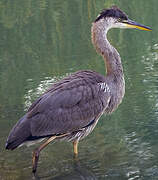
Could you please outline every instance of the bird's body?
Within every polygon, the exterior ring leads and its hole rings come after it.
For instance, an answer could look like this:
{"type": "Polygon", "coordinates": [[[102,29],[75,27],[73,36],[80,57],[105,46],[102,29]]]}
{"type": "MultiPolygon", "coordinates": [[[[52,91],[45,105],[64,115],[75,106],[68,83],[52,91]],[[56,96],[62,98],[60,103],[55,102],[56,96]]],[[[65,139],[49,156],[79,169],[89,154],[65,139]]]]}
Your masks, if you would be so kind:
{"type": "MultiPolygon", "coordinates": [[[[96,72],[92,71],[79,71],[56,83],[46,92],[38,99],[35,101],[29,109],[26,115],[20,119],[13,129],[10,135],[10,139],[12,139],[11,144],[8,143],[8,148],[13,149],[26,142],[28,144],[34,140],[38,140],[50,137],[54,135],[59,135],[68,133],[68,135],[61,138],[71,141],[79,140],[90,133],[93,129],[98,121],[98,120],[103,113],[109,113],[113,111],[118,105],[118,101],[120,102],[122,98],[117,98],[117,94],[120,93],[121,89],[117,88],[117,82],[115,86],[109,82],[109,76],[106,77],[96,72]],[[22,135],[18,138],[16,138],[18,133],[22,135]]],[[[124,93],[124,80],[120,86],[123,87],[122,92],[122,97],[124,93]]],[[[114,81],[118,81],[117,77],[114,81]]]]}
{"type": "Polygon", "coordinates": [[[77,143],[92,131],[103,113],[108,114],[114,111],[122,101],[125,91],[124,75],[120,57],[117,51],[108,41],[106,37],[107,31],[115,25],[116,18],[126,20],[129,18],[122,11],[115,7],[110,9],[104,10],[92,25],[92,42],[98,53],[102,55],[106,65],[107,76],[105,76],[93,71],[88,70],[76,72],[52,85],[52,87],[47,91],[32,104],[28,111],[17,123],[13,128],[8,138],[6,146],[7,149],[14,149],[17,147],[30,142],[47,139],[45,143],[40,146],[39,149],[34,152],[33,157],[33,169],[34,173],[36,170],[39,153],[45,146],[55,139],[62,139],[74,142],[74,153],[77,154],[77,143]]]}

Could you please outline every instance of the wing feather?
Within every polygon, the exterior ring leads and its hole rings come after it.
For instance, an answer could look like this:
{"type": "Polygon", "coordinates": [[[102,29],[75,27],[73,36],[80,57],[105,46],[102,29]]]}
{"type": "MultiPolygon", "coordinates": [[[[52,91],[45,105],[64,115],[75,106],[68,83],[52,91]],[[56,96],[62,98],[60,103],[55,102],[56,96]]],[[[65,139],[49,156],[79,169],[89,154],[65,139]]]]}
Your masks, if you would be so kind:
{"type": "Polygon", "coordinates": [[[44,136],[54,134],[58,134],[70,132],[78,130],[90,123],[95,118],[104,111],[104,110],[108,105],[110,98],[110,93],[101,91],[100,87],[97,82],[88,83],[82,79],[77,79],[75,86],[74,82],[70,81],[64,84],[64,87],[60,86],[55,86],[54,90],[49,90],[34,103],[28,112],[28,117],[30,120],[31,126],[30,124],[32,136],[44,136]]]}

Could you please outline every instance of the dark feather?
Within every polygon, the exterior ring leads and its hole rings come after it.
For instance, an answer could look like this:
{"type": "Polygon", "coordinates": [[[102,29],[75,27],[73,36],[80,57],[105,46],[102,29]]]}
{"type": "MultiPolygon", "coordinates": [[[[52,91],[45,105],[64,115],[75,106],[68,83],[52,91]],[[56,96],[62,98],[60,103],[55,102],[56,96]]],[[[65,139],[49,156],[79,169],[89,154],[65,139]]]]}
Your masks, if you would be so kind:
{"type": "MultiPolygon", "coordinates": [[[[101,93],[98,84],[100,80],[97,81],[96,78],[92,79],[97,73],[94,75],[91,71],[81,72],[76,73],[69,77],[70,79],[67,78],[61,81],[68,83],[64,83],[64,86],[61,86],[59,82],[60,89],[56,83],[54,87],[44,94],[40,101],[28,112],[28,116],[31,120],[31,131],[33,136],[56,134],[65,133],[75,131],[89,124],[94,118],[98,116],[99,113],[103,111],[103,110],[107,105],[109,94],[107,94],[107,98],[103,97],[103,93],[101,93]],[[106,98],[107,102],[104,102],[106,98]]],[[[101,75],[98,76],[101,77],[101,75]]]]}
{"type": "Polygon", "coordinates": [[[19,146],[21,144],[31,135],[30,126],[30,122],[29,124],[28,120],[26,116],[28,115],[24,115],[15,125],[11,131],[8,137],[6,144],[6,149],[10,149],[12,150],[19,146]]]}
{"type": "Polygon", "coordinates": [[[22,118],[19,121],[14,127],[9,135],[6,147],[8,149],[13,149],[25,141],[30,139],[34,137],[38,138],[56,134],[62,134],[79,130],[84,127],[88,126],[107,106],[109,102],[110,96],[108,92],[106,93],[100,90],[98,83],[105,82],[105,77],[95,72],[91,71],[80,71],[73,74],[56,83],[45,93],[41,97],[35,101],[29,109],[26,115],[22,118]]]}
{"type": "Polygon", "coordinates": [[[128,18],[128,16],[116,6],[112,6],[111,8],[107,9],[103,9],[99,16],[96,18],[95,22],[96,22],[103,18],[109,17],[118,18],[116,19],[120,18],[122,20],[127,20],[128,18]]]}

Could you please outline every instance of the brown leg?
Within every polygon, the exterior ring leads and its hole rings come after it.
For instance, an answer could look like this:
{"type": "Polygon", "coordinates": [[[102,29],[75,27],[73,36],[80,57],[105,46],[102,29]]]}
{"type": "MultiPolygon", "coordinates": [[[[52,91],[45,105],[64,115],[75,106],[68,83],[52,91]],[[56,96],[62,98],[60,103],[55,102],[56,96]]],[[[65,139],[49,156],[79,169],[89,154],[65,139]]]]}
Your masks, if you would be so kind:
{"type": "Polygon", "coordinates": [[[50,138],[45,142],[38,148],[33,152],[32,163],[32,172],[35,173],[36,171],[38,162],[40,151],[44,148],[52,141],[55,139],[56,139],[57,136],[53,136],[50,138]]]}
{"type": "Polygon", "coordinates": [[[43,149],[51,142],[55,139],[58,138],[63,137],[69,134],[70,133],[66,133],[66,134],[59,135],[57,136],[53,136],[51,137],[46,141],[38,148],[33,152],[32,163],[32,172],[35,173],[36,171],[38,162],[40,151],[43,149]]]}
{"type": "Polygon", "coordinates": [[[76,140],[73,142],[74,157],[75,158],[77,158],[78,154],[78,142],[80,141],[76,140]]]}

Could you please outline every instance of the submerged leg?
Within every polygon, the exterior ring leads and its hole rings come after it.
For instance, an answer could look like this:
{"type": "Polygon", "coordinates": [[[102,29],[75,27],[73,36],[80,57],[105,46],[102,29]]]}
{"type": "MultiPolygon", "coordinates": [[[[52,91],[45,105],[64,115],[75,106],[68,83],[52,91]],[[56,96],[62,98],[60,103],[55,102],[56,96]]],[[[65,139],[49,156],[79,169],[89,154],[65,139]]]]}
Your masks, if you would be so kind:
{"type": "Polygon", "coordinates": [[[50,137],[47,141],[46,141],[38,148],[33,152],[32,163],[32,172],[35,173],[36,171],[38,162],[40,151],[45,148],[48,144],[54,140],[54,139],[63,137],[69,134],[70,133],[65,133],[67,134],[58,135],[50,137]]]}
{"type": "Polygon", "coordinates": [[[35,173],[36,171],[38,162],[40,151],[44,148],[52,141],[55,139],[56,139],[57,136],[53,136],[46,141],[38,148],[33,152],[32,163],[32,172],[35,173]]]}
{"type": "Polygon", "coordinates": [[[74,157],[75,158],[77,158],[78,154],[78,142],[80,141],[76,140],[73,142],[74,157]]]}

